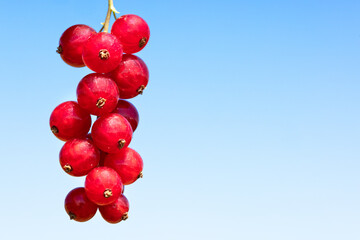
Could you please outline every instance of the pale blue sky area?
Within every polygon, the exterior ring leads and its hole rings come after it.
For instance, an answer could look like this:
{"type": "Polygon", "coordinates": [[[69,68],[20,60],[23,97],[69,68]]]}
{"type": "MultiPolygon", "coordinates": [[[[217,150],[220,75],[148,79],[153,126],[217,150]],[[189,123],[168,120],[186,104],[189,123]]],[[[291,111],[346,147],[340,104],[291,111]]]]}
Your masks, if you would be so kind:
{"type": "Polygon", "coordinates": [[[138,14],[148,22],[151,32],[149,44],[139,55],[147,63],[150,73],[150,82],[144,94],[130,101],[139,109],[140,123],[130,146],[140,153],[144,161],[144,178],[126,188],[125,193],[130,202],[129,220],[117,225],[111,225],[103,221],[99,213],[87,224],[69,221],[62,204],[66,195],[72,189],[83,185],[84,179],[71,177],[62,171],[58,161],[58,153],[63,144],[51,134],[48,123],[51,111],[62,102],[76,99],[76,87],[81,78],[91,71],[85,68],[77,69],[66,65],[55,52],[61,33],[72,25],[82,23],[99,30],[106,14],[107,0],[26,1],[1,1],[0,14],[1,30],[0,53],[2,114],[0,119],[1,181],[0,215],[1,239],[110,239],[153,240],[217,240],[221,239],[268,240],[360,240],[360,125],[360,0],[237,1],[233,0],[213,1],[176,1],[114,0],[115,7],[123,14],[138,14]]]}

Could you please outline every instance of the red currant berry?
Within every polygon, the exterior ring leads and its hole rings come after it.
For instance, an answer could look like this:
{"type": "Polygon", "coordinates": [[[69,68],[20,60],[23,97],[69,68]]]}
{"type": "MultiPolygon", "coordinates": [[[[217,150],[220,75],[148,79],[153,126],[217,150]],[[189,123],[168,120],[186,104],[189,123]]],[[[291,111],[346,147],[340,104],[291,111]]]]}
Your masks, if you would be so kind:
{"type": "Polygon", "coordinates": [[[80,139],[73,139],[66,142],[62,148],[59,155],[61,165],[64,171],[70,175],[75,176],[84,176],[88,174],[92,169],[98,166],[100,159],[100,152],[94,144],[93,141],[85,137],[80,139]]]}
{"type": "Polygon", "coordinates": [[[67,101],[57,106],[53,111],[50,117],[50,124],[51,130],[55,136],[61,140],[65,141],[69,140],[73,138],[78,138],[85,137],[89,130],[91,126],[91,116],[84,110],[77,103],[73,101],[67,101]]]}
{"type": "Polygon", "coordinates": [[[112,26],[111,33],[115,35],[120,41],[123,46],[123,51],[130,54],[138,52],[143,49],[146,45],[149,39],[150,35],[150,30],[146,22],[140,17],[132,14],[127,14],[129,15],[124,15],[117,19],[112,26]]]}
{"type": "Polygon", "coordinates": [[[124,220],[128,219],[129,203],[127,199],[124,195],[121,195],[115,202],[109,205],[99,207],[99,210],[103,218],[108,222],[113,224],[118,223],[124,220]]]}
{"type": "Polygon", "coordinates": [[[98,73],[105,73],[109,72],[113,70],[118,66],[121,61],[123,52],[122,47],[120,43],[116,37],[109,33],[102,32],[95,34],[90,38],[85,44],[83,50],[82,58],[87,67],[94,71],[98,73]]]}
{"type": "Polygon", "coordinates": [[[85,65],[82,59],[83,46],[87,41],[96,31],[92,28],[86,25],[79,24],[70,27],[63,33],[60,39],[59,44],[57,51],[60,55],[64,62],[74,67],[84,67],[85,65]]]}
{"type": "Polygon", "coordinates": [[[109,154],[105,157],[104,166],[109,167],[115,170],[119,175],[124,185],[129,185],[136,181],[137,179],[142,177],[143,163],[141,156],[137,152],[130,148],[126,148],[118,153],[113,154],[109,154]]]}
{"type": "Polygon", "coordinates": [[[119,96],[118,88],[115,82],[110,78],[98,73],[92,73],[84,77],[79,83],[77,89],[77,99],[80,106],[91,114],[99,116],[104,114],[113,111],[117,104],[119,96]]]}
{"type": "Polygon", "coordinates": [[[115,70],[108,74],[117,84],[119,89],[120,98],[125,99],[132,98],[140,94],[142,94],[148,83],[149,79],[149,72],[147,67],[143,60],[135,55],[125,54],[120,64],[115,70]]]}
{"type": "Polygon", "coordinates": [[[113,113],[117,113],[121,115],[127,119],[130,124],[134,133],[138,125],[139,121],[139,115],[137,110],[135,106],[131,103],[125,100],[119,100],[117,105],[113,113]]]}
{"type": "Polygon", "coordinates": [[[120,152],[121,149],[126,148],[130,144],[132,137],[133,132],[130,124],[124,117],[119,114],[113,113],[102,116],[94,122],[92,129],[92,137],[96,146],[101,150],[108,153],[113,153],[120,152]]]}
{"type": "Polygon", "coordinates": [[[116,172],[116,171],[110,168],[106,167],[97,167],[92,170],[87,176],[85,182],[85,189],[87,197],[93,202],[98,205],[101,206],[110,204],[116,201],[121,194],[123,187],[120,177],[116,172]]]}
{"type": "Polygon", "coordinates": [[[82,188],[76,188],[69,192],[65,199],[65,209],[69,216],[71,220],[74,220],[80,222],[85,222],[89,220],[96,214],[97,208],[98,208],[96,204],[95,204],[89,200],[85,193],[85,188],[81,187],[82,188]]]}
{"type": "MultiPolygon", "coordinates": [[[[102,151],[98,149],[100,153],[100,158],[98,166],[104,166],[104,162],[105,158],[108,153],[102,151]]],[[[91,140],[92,142],[93,140],[91,136],[91,133],[88,133],[86,137],[87,138],[91,140]]],[[[99,118],[98,116],[97,118],[99,118]]]]}

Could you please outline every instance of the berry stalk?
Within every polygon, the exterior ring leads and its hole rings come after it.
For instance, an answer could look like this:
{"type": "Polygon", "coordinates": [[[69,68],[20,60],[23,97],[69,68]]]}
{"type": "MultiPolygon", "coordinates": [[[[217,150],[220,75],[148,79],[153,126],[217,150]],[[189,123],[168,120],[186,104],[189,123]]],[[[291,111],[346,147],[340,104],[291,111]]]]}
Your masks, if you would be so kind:
{"type": "Polygon", "coordinates": [[[100,31],[100,33],[102,29],[104,32],[108,32],[109,28],[110,18],[111,18],[111,14],[113,14],[116,20],[116,13],[119,13],[115,8],[113,4],[113,0],[108,0],[108,9],[105,21],[103,27],[100,31]]]}

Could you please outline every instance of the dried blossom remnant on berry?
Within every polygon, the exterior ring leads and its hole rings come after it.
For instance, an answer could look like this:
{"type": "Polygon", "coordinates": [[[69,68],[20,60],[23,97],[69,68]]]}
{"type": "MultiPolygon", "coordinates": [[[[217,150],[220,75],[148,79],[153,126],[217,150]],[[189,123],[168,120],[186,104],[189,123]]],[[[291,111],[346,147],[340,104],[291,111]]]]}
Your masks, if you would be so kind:
{"type": "Polygon", "coordinates": [[[67,164],[63,167],[63,168],[66,173],[69,173],[73,170],[71,165],[67,164]]]}
{"type": "Polygon", "coordinates": [[[148,38],[144,37],[139,41],[139,47],[142,48],[146,45],[147,41],[147,39],[148,38]]]}
{"type": "Polygon", "coordinates": [[[57,134],[59,131],[57,127],[56,126],[52,126],[51,129],[51,130],[53,134],[57,134]]]}
{"type": "Polygon", "coordinates": [[[143,178],[143,173],[141,172],[138,176],[138,178],[136,179],[143,178]]]}
{"type": "Polygon", "coordinates": [[[76,219],[76,215],[74,213],[70,212],[68,214],[70,218],[70,220],[75,220],[76,219]]]}
{"type": "Polygon", "coordinates": [[[102,108],[105,104],[106,103],[106,99],[102,98],[99,98],[97,101],[96,105],[98,108],[102,108]]]}
{"type": "Polygon", "coordinates": [[[124,147],[126,142],[125,139],[120,139],[118,142],[118,148],[121,149],[124,147]]]}
{"type": "Polygon", "coordinates": [[[137,92],[142,95],[144,90],[145,90],[145,86],[143,85],[141,85],[139,89],[138,88],[137,92]]]}
{"type": "Polygon", "coordinates": [[[111,197],[112,195],[112,191],[110,189],[106,189],[104,192],[104,197],[107,198],[111,197]]]}
{"type": "Polygon", "coordinates": [[[127,220],[129,216],[128,217],[128,212],[127,212],[123,214],[122,219],[123,221],[127,220]]]}
{"type": "Polygon", "coordinates": [[[60,44],[57,48],[56,52],[60,54],[63,52],[63,49],[61,45],[60,44]]]}
{"type": "Polygon", "coordinates": [[[109,51],[105,49],[102,49],[99,51],[99,55],[100,59],[105,60],[107,60],[110,56],[110,55],[109,51]]]}

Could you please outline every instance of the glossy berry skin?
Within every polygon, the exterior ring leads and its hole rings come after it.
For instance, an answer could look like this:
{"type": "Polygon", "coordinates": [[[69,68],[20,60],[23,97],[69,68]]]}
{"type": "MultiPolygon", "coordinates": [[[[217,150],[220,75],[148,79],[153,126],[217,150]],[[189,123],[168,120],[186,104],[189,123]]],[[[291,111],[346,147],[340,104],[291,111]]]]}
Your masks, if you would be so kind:
{"type": "Polygon", "coordinates": [[[123,47],[123,51],[130,54],[138,52],[143,49],[146,45],[150,37],[150,30],[147,23],[140,17],[132,14],[127,14],[129,15],[124,15],[117,19],[112,26],[111,33],[115,35],[120,41],[123,47]]]}
{"type": "Polygon", "coordinates": [[[84,176],[88,174],[92,169],[98,166],[100,159],[100,150],[94,145],[93,141],[86,137],[82,138],[72,139],[66,142],[62,148],[59,155],[60,163],[63,170],[67,173],[72,176],[84,176]]]}
{"type": "Polygon", "coordinates": [[[122,100],[120,99],[117,104],[116,108],[114,109],[113,113],[117,113],[121,115],[127,119],[130,124],[134,133],[138,125],[139,121],[139,114],[135,106],[131,103],[125,100],[122,100]]]}
{"type": "Polygon", "coordinates": [[[100,206],[107,205],[112,203],[116,201],[119,196],[121,195],[123,187],[120,177],[116,172],[116,171],[110,168],[106,167],[97,167],[92,170],[87,176],[85,180],[85,189],[87,197],[94,203],[100,206]]]}
{"type": "Polygon", "coordinates": [[[119,94],[118,88],[115,82],[110,78],[102,74],[96,73],[92,73],[84,77],[79,83],[77,89],[77,99],[80,106],[90,114],[100,116],[104,114],[109,113],[114,110],[117,105],[119,94]]]}
{"type": "Polygon", "coordinates": [[[91,124],[91,117],[89,113],[88,113],[79,106],[79,104],[73,101],[69,101],[61,104],[56,107],[53,111],[50,117],[50,127],[54,135],[61,140],[66,141],[74,138],[78,138],[85,137],[89,131],[91,124]]]}
{"type": "Polygon", "coordinates": [[[108,222],[114,224],[121,222],[123,219],[124,221],[128,218],[129,204],[129,203],[127,199],[124,195],[121,195],[115,202],[109,205],[99,207],[99,210],[103,218],[108,222]]]}
{"type": "Polygon", "coordinates": [[[107,73],[113,70],[120,64],[122,57],[123,52],[122,47],[120,43],[116,37],[109,33],[101,32],[91,36],[84,46],[83,51],[82,57],[84,62],[87,67],[94,71],[98,73],[107,73]]]}
{"type": "Polygon", "coordinates": [[[96,33],[94,29],[86,25],[79,24],[70,27],[63,33],[60,39],[59,44],[57,51],[60,55],[64,62],[71,66],[76,67],[84,67],[85,65],[82,59],[83,46],[92,35],[96,33]]]}
{"type": "Polygon", "coordinates": [[[119,114],[114,113],[110,113],[100,117],[94,123],[92,129],[92,137],[95,144],[99,149],[105,152],[109,153],[113,153],[120,152],[122,148],[126,148],[130,144],[132,137],[133,132],[130,124],[124,117],[119,114]]]}
{"type": "Polygon", "coordinates": [[[141,157],[137,152],[130,148],[126,148],[118,153],[112,154],[108,154],[105,158],[104,165],[113,169],[118,173],[124,185],[128,185],[134,183],[138,178],[142,177],[143,161],[141,157]]]}
{"type": "Polygon", "coordinates": [[[69,216],[71,220],[74,220],[80,222],[85,222],[91,219],[96,213],[98,206],[89,200],[85,192],[85,188],[81,187],[80,188],[76,188],[69,192],[65,199],[65,209],[69,216]]]}
{"type": "Polygon", "coordinates": [[[116,69],[107,75],[111,77],[117,84],[119,89],[120,98],[125,99],[132,98],[140,94],[142,94],[148,83],[149,79],[149,72],[147,67],[143,60],[135,55],[125,54],[122,61],[116,69]]]}

